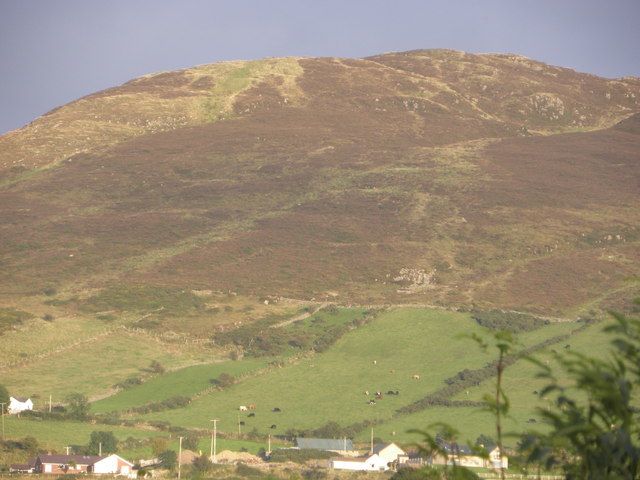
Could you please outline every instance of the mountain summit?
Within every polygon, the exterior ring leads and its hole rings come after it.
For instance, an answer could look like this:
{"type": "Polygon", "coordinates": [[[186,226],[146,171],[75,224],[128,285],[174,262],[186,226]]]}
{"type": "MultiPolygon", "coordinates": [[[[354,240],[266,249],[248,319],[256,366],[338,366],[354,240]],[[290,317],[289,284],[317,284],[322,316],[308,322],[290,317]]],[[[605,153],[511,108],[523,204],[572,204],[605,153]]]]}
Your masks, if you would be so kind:
{"type": "Polygon", "coordinates": [[[145,76],[69,103],[0,138],[0,289],[11,303],[51,287],[72,297],[118,285],[232,291],[250,295],[365,303],[414,303],[511,308],[563,315],[598,304],[607,306],[637,290],[640,266],[640,80],[632,78],[610,80],[540,63],[517,55],[471,54],[447,50],[419,50],[357,59],[331,58],[284,58],[220,63],[145,76]]]}

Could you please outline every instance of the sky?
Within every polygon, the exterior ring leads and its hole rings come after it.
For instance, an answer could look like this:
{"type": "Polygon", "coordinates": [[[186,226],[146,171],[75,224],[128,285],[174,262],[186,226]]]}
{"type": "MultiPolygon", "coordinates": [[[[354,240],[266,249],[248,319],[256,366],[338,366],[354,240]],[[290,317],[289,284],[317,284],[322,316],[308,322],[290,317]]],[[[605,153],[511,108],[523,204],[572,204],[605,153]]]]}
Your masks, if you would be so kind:
{"type": "Polygon", "coordinates": [[[472,52],[504,52],[517,53],[545,62],[607,77],[640,76],[640,0],[254,0],[0,0],[0,134],[24,125],[49,110],[90,93],[117,85],[144,74],[233,59],[254,59],[279,56],[327,56],[360,57],[386,52],[430,48],[447,48],[472,52]]]}

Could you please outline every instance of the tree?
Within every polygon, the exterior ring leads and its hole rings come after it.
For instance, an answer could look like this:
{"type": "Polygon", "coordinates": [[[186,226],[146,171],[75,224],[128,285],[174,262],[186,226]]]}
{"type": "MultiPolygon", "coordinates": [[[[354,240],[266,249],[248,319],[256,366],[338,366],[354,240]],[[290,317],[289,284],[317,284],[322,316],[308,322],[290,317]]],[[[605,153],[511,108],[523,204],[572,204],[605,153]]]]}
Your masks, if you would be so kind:
{"type": "Polygon", "coordinates": [[[232,375],[225,373],[221,373],[218,377],[217,379],[212,380],[212,384],[213,383],[217,386],[222,389],[227,388],[231,386],[235,383],[235,379],[232,375]]]}
{"type": "Polygon", "coordinates": [[[6,409],[10,400],[9,399],[9,393],[5,386],[0,384],[0,403],[4,403],[8,404],[3,407],[6,409]]]}
{"type": "Polygon", "coordinates": [[[85,394],[77,393],[72,393],[65,398],[65,400],[68,405],[69,417],[76,419],[83,420],[87,418],[89,411],[89,404],[88,399],[85,394]]]}
{"type": "Polygon", "coordinates": [[[168,443],[167,439],[160,437],[156,437],[150,440],[150,444],[152,452],[155,456],[159,456],[160,454],[168,449],[168,443]]]}
{"type": "Polygon", "coordinates": [[[104,454],[116,453],[118,442],[112,431],[93,431],[91,434],[89,443],[87,447],[89,453],[93,455],[99,454],[100,450],[104,454]]]}
{"type": "Polygon", "coordinates": [[[540,414],[552,428],[549,434],[537,434],[527,442],[530,459],[544,459],[548,467],[559,466],[564,469],[568,479],[637,480],[640,476],[640,412],[632,400],[638,396],[635,390],[640,386],[640,319],[630,319],[618,314],[612,314],[616,323],[604,330],[615,335],[612,343],[613,349],[607,359],[593,358],[573,351],[554,355],[564,374],[570,381],[570,386],[558,381],[550,367],[539,362],[540,376],[547,379],[549,383],[540,393],[541,397],[552,396],[554,408],[550,410],[540,409],[540,414]]]}
{"type": "Polygon", "coordinates": [[[192,464],[192,468],[195,474],[199,474],[206,473],[211,469],[213,465],[210,459],[205,455],[201,455],[193,460],[192,464]]]}
{"type": "Polygon", "coordinates": [[[153,373],[159,374],[163,374],[165,372],[165,368],[163,367],[161,363],[156,360],[153,360],[149,366],[149,370],[153,373]]]}
{"type": "Polygon", "coordinates": [[[35,454],[37,453],[39,449],[39,445],[37,439],[31,436],[26,436],[22,441],[23,446],[25,450],[26,450],[31,454],[35,454]]]}
{"type": "Polygon", "coordinates": [[[198,449],[199,438],[195,435],[191,434],[184,437],[183,442],[183,448],[190,450],[195,451],[198,449]]]}
{"type": "Polygon", "coordinates": [[[177,453],[173,450],[167,450],[162,452],[158,457],[163,467],[171,470],[175,468],[177,464],[177,453]]]}

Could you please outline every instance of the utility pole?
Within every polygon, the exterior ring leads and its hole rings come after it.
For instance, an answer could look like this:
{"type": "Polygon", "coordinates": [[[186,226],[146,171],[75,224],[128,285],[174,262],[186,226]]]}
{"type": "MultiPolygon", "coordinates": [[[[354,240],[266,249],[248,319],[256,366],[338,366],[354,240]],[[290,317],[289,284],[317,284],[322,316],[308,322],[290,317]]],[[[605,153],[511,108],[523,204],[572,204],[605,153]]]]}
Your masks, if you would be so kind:
{"type": "Polygon", "coordinates": [[[270,456],[271,452],[271,435],[269,432],[268,437],[268,445],[267,456],[270,456]]]}
{"type": "Polygon", "coordinates": [[[179,445],[178,464],[178,479],[182,478],[181,477],[181,462],[182,442],[183,438],[181,435],[179,438],[179,445]]]}
{"type": "Polygon", "coordinates": [[[217,463],[216,455],[217,433],[217,423],[220,419],[213,419],[209,421],[214,423],[211,441],[211,444],[210,459],[212,463],[217,463]]]}
{"type": "Polygon", "coordinates": [[[70,447],[68,446],[64,447],[66,448],[66,454],[68,457],[69,453],[70,447]]]}
{"type": "Polygon", "coordinates": [[[374,439],[373,426],[371,429],[370,446],[370,454],[373,454],[374,447],[373,440],[374,439]]]}
{"type": "Polygon", "coordinates": [[[4,413],[4,407],[6,404],[6,402],[2,402],[1,401],[0,406],[2,410],[1,416],[2,414],[2,439],[4,442],[5,438],[5,432],[4,413]]]}
{"type": "Polygon", "coordinates": [[[52,396],[50,393],[49,400],[49,413],[53,412],[52,411],[52,396]]]}
{"type": "Polygon", "coordinates": [[[99,442],[99,456],[102,456],[102,442],[99,442]]]}
{"type": "Polygon", "coordinates": [[[237,413],[238,431],[238,438],[240,438],[241,434],[241,428],[239,412],[237,413]]]}

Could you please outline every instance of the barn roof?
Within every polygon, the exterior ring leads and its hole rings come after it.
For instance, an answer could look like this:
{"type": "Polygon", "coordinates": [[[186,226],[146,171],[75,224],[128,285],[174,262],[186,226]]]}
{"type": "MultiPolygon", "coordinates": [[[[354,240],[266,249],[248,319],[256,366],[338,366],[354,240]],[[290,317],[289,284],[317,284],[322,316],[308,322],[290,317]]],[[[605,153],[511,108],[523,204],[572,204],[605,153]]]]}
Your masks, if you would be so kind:
{"type": "Polygon", "coordinates": [[[354,450],[353,443],[351,439],[331,439],[309,438],[297,437],[295,443],[296,447],[303,449],[307,449],[324,450],[335,451],[354,450]]]}
{"type": "Polygon", "coordinates": [[[377,453],[379,453],[386,448],[393,445],[400,449],[401,450],[403,450],[394,443],[382,443],[374,445],[373,449],[373,453],[379,454],[377,453]]]}
{"type": "Polygon", "coordinates": [[[9,397],[19,402],[24,403],[28,401],[29,399],[28,397],[12,396],[13,397],[9,397]]]}
{"type": "Polygon", "coordinates": [[[73,462],[77,465],[92,465],[98,461],[107,457],[103,456],[89,455],[91,456],[83,455],[62,455],[55,454],[51,455],[39,455],[38,457],[42,463],[61,464],[68,464],[73,462]]]}

